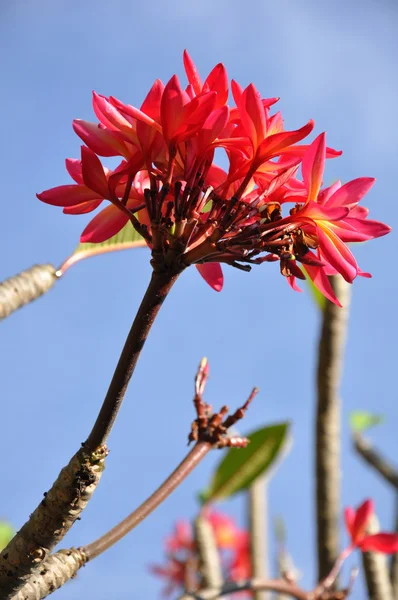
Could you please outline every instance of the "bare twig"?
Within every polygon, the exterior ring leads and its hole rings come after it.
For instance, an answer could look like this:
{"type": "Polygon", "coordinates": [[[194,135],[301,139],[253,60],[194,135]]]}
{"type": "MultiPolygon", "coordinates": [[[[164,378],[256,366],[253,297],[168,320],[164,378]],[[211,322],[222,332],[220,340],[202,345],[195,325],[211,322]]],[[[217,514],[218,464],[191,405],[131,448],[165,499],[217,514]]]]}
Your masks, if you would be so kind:
{"type": "Polygon", "coordinates": [[[5,318],[11,314],[16,310],[38,298],[53,287],[58,277],[55,268],[49,264],[43,265],[36,265],[0,283],[0,320],[5,318]]]}
{"type": "Polygon", "coordinates": [[[199,559],[199,568],[202,578],[201,587],[206,588],[216,588],[221,586],[223,582],[223,577],[219,552],[213,527],[207,518],[205,513],[201,512],[195,520],[194,524],[196,549],[199,559]]]}
{"type": "Polygon", "coordinates": [[[266,591],[273,592],[285,595],[296,600],[345,600],[351,591],[351,588],[338,591],[326,591],[316,595],[316,591],[307,591],[299,587],[295,584],[279,579],[269,579],[253,578],[253,579],[236,582],[227,583],[218,588],[203,590],[196,592],[184,593],[178,600],[215,600],[220,597],[235,594],[244,591],[266,591]]]}
{"type": "Polygon", "coordinates": [[[318,580],[323,580],[332,569],[339,553],[339,529],[338,524],[340,512],[340,411],[339,388],[341,373],[341,368],[348,316],[349,292],[349,285],[338,275],[330,278],[333,288],[344,308],[340,308],[328,301],[323,312],[323,320],[319,346],[317,377],[316,442],[316,487],[318,580]]]}
{"type": "MultiPolygon", "coordinates": [[[[366,581],[369,597],[372,600],[394,600],[393,591],[389,575],[388,561],[386,555],[375,552],[362,552],[363,567],[365,572],[366,581]]],[[[377,518],[373,515],[367,530],[367,534],[375,534],[379,532],[380,528],[377,518]]]]}
{"type": "Polygon", "coordinates": [[[384,480],[390,484],[398,491],[398,469],[390,463],[375,449],[370,441],[362,436],[360,433],[354,433],[353,436],[354,444],[354,448],[367,464],[376,470],[384,479],[384,480]]]}

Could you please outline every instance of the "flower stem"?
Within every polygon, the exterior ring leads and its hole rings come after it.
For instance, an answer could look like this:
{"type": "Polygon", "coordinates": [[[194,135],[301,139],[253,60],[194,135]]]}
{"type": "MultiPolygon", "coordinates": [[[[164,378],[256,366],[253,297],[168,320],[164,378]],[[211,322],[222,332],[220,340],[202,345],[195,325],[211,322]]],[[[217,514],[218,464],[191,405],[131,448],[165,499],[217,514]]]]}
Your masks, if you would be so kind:
{"type": "Polygon", "coordinates": [[[81,549],[87,557],[88,560],[95,558],[112,546],[125,536],[150,514],[153,510],[171,494],[174,490],[190,473],[204,457],[213,446],[207,442],[198,442],[185,458],[173,472],[149,498],[141,504],[138,508],[112,529],[95,541],[89,544],[81,549]]]}
{"type": "Polygon", "coordinates": [[[152,325],[168,293],[178,277],[179,273],[161,272],[154,271],[150,282],[130,330],[102,406],[92,430],[84,445],[88,450],[92,451],[107,440],[123,400],[130,380],[152,325]]]}

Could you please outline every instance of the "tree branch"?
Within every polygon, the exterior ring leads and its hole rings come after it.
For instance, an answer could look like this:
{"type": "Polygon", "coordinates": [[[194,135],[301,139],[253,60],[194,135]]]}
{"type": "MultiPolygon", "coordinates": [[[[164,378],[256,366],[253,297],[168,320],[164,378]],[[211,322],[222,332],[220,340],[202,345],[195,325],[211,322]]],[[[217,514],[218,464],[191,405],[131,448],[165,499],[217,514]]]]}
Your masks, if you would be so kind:
{"type": "Polygon", "coordinates": [[[104,401],[92,430],[87,440],[62,471],[50,490],[25,524],[0,555],[0,588],[2,600],[8,600],[27,582],[32,572],[48,555],[70,529],[83,510],[99,482],[107,450],[104,444],[111,430],[124,397],[126,390],[151,327],[164,300],[179,275],[174,272],[158,272],[154,271],[149,285],[138,311],[128,336],[104,401]]]}
{"type": "Polygon", "coordinates": [[[339,553],[339,529],[338,525],[340,512],[340,410],[339,389],[343,352],[346,334],[349,299],[349,285],[339,275],[330,277],[333,288],[344,308],[340,308],[328,301],[323,312],[323,320],[319,346],[317,374],[316,442],[316,488],[318,581],[323,580],[332,569],[339,553]]]}

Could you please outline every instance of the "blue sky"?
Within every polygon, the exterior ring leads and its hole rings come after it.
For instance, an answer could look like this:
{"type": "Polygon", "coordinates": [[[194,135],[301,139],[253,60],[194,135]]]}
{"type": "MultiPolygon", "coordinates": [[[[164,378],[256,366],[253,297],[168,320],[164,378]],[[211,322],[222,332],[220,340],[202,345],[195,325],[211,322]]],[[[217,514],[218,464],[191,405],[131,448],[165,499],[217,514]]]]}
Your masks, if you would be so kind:
{"type": "MultiPolygon", "coordinates": [[[[314,117],[317,133],[327,130],[329,145],[345,150],[342,158],[329,162],[326,178],[347,180],[360,176],[375,176],[378,182],[366,199],[372,217],[397,226],[398,214],[394,185],[397,156],[397,6],[390,0],[276,2],[223,0],[130,2],[126,0],[46,1],[3,0],[0,9],[0,56],[3,90],[0,98],[3,143],[1,147],[2,200],[0,280],[41,261],[58,265],[73,249],[88,218],[67,216],[35,199],[35,192],[69,181],[64,169],[64,157],[78,157],[80,144],[70,125],[75,117],[92,120],[91,89],[139,106],[155,77],[166,81],[174,72],[183,77],[182,50],[187,47],[204,76],[220,60],[242,85],[253,82],[264,97],[279,96],[287,128],[297,128],[314,117]]],[[[270,485],[270,513],[286,517],[290,552],[304,575],[302,583],[311,587],[314,578],[313,467],[314,366],[319,317],[307,293],[292,293],[273,265],[264,265],[247,274],[225,268],[225,291],[216,295],[192,269],[182,276],[164,307],[148,342],[109,443],[111,451],[103,480],[81,520],[64,541],[63,546],[86,544],[118,522],[151,492],[185,454],[187,432],[192,416],[193,374],[202,355],[209,357],[211,373],[206,399],[215,404],[239,405],[254,384],[261,390],[242,427],[243,431],[288,418],[293,422],[294,446],[270,485]],[[149,421],[152,432],[149,438],[143,434],[149,421]]],[[[1,395],[3,399],[0,515],[20,526],[88,432],[105,393],[119,353],[151,272],[146,249],[93,259],[74,267],[47,296],[2,323],[1,395]]],[[[394,497],[388,489],[354,457],[349,444],[348,413],[357,408],[383,413],[387,419],[371,436],[389,457],[396,456],[396,340],[398,283],[395,275],[396,233],[355,249],[362,268],[373,273],[373,279],[355,281],[343,384],[343,504],[357,504],[370,494],[375,500],[383,527],[392,526],[394,497]]],[[[57,593],[60,600],[106,600],[158,598],[160,583],[148,574],[147,564],[162,561],[162,541],[176,519],[195,515],[195,493],[205,485],[219,456],[214,452],[165,504],[119,545],[86,567],[76,580],[57,593]]],[[[224,507],[244,523],[244,501],[239,497],[224,507]]],[[[360,584],[352,598],[363,598],[360,584]]]]}

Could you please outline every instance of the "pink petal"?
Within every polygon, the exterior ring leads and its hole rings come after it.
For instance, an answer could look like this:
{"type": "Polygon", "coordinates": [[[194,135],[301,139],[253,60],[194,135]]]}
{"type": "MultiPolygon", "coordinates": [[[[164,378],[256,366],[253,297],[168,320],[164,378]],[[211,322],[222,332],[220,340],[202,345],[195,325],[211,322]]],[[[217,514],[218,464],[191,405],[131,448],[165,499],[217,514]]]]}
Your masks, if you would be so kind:
{"type": "Polygon", "coordinates": [[[322,253],[325,258],[343,277],[347,282],[351,283],[357,275],[358,269],[355,258],[349,249],[331,229],[323,224],[317,227],[317,235],[319,240],[322,253]]]}
{"type": "Polygon", "coordinates": [[[361,177],[348,182],[340,187],[328,200],[328,206],[346,206],[350,208],[355,207],[362,198],[371,189],[375,182],[374,178],[361,177]]]}
{"type": "Polygon", "coordinates": [[[190,98],[182,91],[177,75],[174,75],[165,86],[162,97],[160,110],[161,118],[161,123],[163,130],[163,134],[167,143],[170,141],[178,130],[183,120],[185,103],[186,105],[190,98]]]}
{"type": "Polygon", "coordinates": [[[211,112],[209,116],[198,133],[198,153],[204,152],[208,147],[219,135],[224,129],[229,117],[229,107],[224,106],[211,112]]]}
{"type": "Polygon", "coordinates": [[[398,552],[398,534],[386,533],[382,532],[374,535],[367,536],[361,541],[359,545],[360,549],[364,552],[371,551],[380,552],[388,554],[393,554],[398,552]]]}
{"type": "Polygon", "coordinates": [[[159,123],[160,121],[160,108],[161,100],[163,93],[165,87],[161,80],[157,79],[154,83],[141,106],[141,111],[150,117],[150,118],[159,123]]]}
{"type": "Polygon", "coordinates": [[[82,166],[82,174],[85,185],[96,192],[103,198],[107,198],[108,194],[108,185],[106,176],[101,162],[94,152],[85,146],[81,146],[82,166]]]}
{"type": "Polygon", "coordinates": [[[215,291],[220,292],[223,287],[223,273],[221,267],[219,263],[205,263],[195,265],[201,275],[204,279],[215,291]]]}
{"type": "Polygon", "coordinates": [[[308,199],[311,200],[316,201],[319,192],[321,187],[325,163],[326,141],[326,134],[322,133],[314,140],[305,154],[302,161],[302,171],[303,177],[308,193],[308,199]]]}
{"type": "Polygon", "coordinates": [[[292,275],[293,276],[289,276],[285,277],[285,278],[292,289],[297,292],[302,292],[301,288],[296,284],[296,277],[292,275]]]}
{"type": "Polygon", "coordinates": [[[108,206],[95,216],[89,223],[84,230],[80,238],[81,243],[100,243],[105,241],[120,231],[128,221],[128,216],[114,205],[108,206]]]}
{"type": "Polygon", "coordinates": [[[98,195],[90,189],[83,185],[70,184],[62,186],[55,187],[37,194],[37,198],[46,203],[51,205],[65,207],[78,205],[89,201],[98,199],[98,195]]]}
{"type": "Polygon", "coordinates": [[[305,270],[316,287],[325,297],[333,303],[342,308],[342,306],[335,294],[328,278],[325,272],[324,268],[309,265],[305,264],[305,270]]]}
{"type": "Polygon", "coordinates": [[[107,157],[112,156],[126,156],[127,152],[126,146],[119,140],[117,138],[111,130],[102,127],[96,124],[77,119],[73,120],[73,128],[75,132],[92,151],[101,156],[107,157]]]}
{"type": "Polygon", "coordinates": [[[68,172],[71,177],[76,183],[80,185],[84,185],[82,174],[81,160],[77,159],[73,159],[67,158],[65,161],[65,165],[68,172]]]}

